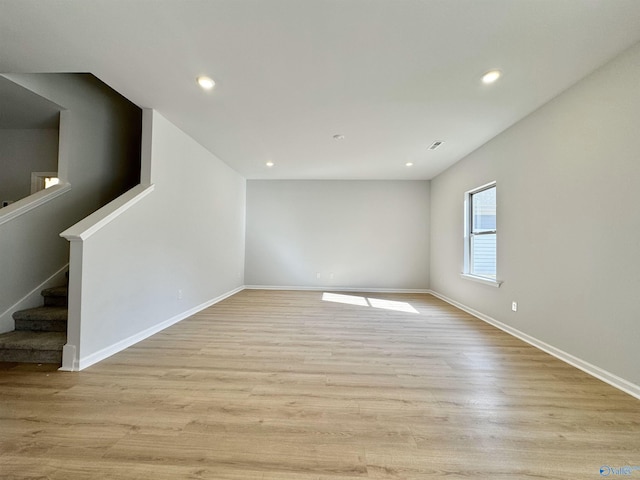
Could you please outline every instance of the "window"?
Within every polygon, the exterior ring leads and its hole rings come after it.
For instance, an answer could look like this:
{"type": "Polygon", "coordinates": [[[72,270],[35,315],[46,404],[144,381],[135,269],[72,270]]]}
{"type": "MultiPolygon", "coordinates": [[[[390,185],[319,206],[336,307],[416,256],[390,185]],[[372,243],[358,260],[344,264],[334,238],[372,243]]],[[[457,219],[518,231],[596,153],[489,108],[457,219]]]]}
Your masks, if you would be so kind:
{"type": "Polygon", "coordinates": [[[44,188],[46,189],[51,187],[60,183],[59,178],[55,177],[45,177],[44,182],[44,188]]]}
{"type": "Polygon", "coordinates": [[[477,278],[499,287],[497,279],[497,238],[496,205],[496,184],[494,182],[466,193],[465,204],[465,235],[464,276],[477,278]]]}
{"type": "Polygon", "coordinates": [[[41,190],[46,189],[52,186],[59,184],[59,180],[57,172],[31,172],[31,195],[41,190]]]}

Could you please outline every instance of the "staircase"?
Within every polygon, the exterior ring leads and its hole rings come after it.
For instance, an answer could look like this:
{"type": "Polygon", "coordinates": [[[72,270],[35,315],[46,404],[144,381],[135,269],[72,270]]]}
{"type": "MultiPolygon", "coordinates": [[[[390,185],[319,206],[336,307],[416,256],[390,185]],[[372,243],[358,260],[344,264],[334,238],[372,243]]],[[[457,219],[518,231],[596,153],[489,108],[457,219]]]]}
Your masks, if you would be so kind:
{"type": "Polygon", "coordinates": [[[62,363],[62,349],[66,341],[68,307],[67,309],[68,289],[66,285],[43,290],[41,294],[44,298],[44,306],[15,312],[12,316],[15,321],[15,330],[4,334],[0,334],[0,362],[21,363],[62,363]]]}

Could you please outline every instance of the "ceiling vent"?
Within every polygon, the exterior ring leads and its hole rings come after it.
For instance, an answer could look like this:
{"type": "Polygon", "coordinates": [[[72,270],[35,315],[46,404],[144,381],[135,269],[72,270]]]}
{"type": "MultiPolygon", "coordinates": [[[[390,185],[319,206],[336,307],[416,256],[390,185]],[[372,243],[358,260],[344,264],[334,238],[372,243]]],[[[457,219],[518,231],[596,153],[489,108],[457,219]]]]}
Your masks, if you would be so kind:
{"type": "Polygon", "coordinates": [[[441,146],[444,142],[442,141],[437,141],[433,143],[428,147],[428,150],[435,150],[441,146]]]}

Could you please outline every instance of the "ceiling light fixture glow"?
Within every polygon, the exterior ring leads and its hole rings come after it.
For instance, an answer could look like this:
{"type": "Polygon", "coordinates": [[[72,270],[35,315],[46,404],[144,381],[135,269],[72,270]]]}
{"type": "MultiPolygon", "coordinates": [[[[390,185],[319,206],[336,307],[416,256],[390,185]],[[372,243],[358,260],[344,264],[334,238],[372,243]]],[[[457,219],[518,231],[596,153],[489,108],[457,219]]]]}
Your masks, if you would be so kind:
{"type": "Polygon", "coordinates": [[[485,84],[489,84],[493,83],[501,77],[502,73],[500,70],[493,70],[486,72],[482,77],[482,82],[485,84]]]}
{"type": "Polygon", "coordinates": [[[196,80],[200,87],[206,90],[211,90],[215,86],[215,82],[210,77],[204,76],[198,76],[196,80]]]}
{"type": "Polygon", "coordinates": [[[414,164],[411,162],[407,162],[405,165],[408,167],[412,167],[414,164]]]}
{"type": "Polygon", "coordinates": [[[270,161],[267,161],[266,164],[267,167],[272,167],[274,166],[274,162],[270,161]]]}

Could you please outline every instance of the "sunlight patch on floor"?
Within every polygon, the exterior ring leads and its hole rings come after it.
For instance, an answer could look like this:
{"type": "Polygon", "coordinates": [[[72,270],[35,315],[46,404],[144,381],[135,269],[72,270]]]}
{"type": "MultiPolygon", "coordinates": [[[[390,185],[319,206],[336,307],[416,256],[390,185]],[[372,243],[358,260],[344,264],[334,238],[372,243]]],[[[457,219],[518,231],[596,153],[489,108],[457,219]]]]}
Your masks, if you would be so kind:
{"type": "Polygon", "coordinates": [[[348,295],[324,292],[322,298],[323,301],[347,304],[359,306],[370,307],[381,309],[397,311],[407,313],[420,314],[411,304],[405,302],[388,300],[372,298],[368,298],[363,296],[348,295]]]}
{"type": "Polygon", "coordinates": [[[406,302],[387,300],[382,299],[368,298],[367,300],[372,307],[381,309],[392,310],[401,312],[418,314],[419,312],[410,304],[406,302]]]}
{"type": "Polygon", "coordinates": [[[323,301],[327,301],[331,302],[355,305],[368,307],[367,298],[360,296],[347,295],[331,293],[323,292],[323,301]]]}

